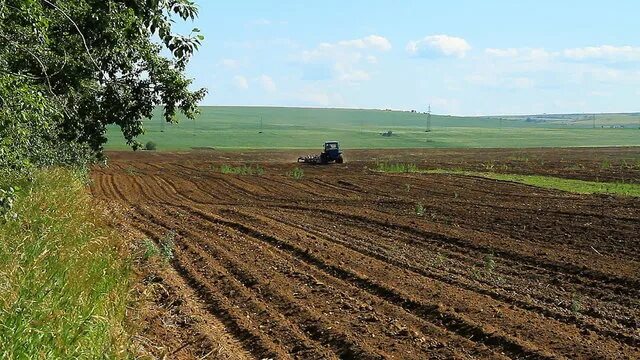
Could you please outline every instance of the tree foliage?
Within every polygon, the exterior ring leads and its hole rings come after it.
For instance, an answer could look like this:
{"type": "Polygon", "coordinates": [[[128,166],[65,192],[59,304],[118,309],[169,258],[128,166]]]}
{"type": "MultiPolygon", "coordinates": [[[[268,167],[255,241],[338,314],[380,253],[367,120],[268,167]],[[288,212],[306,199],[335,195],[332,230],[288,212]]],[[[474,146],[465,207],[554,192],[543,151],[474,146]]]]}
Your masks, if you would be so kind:
{"type": "Polygon", "coordinates": [[[87,155],[100,156],[106,141],[106,125],[118,124],[129,144],[135,149],[141,147],[135,138],[144,132],[143,120],[152,116],[153,109],[159,106],[163,108],[166,121],[174,122],[178,111],[190,118],[196,115],[198,102],[205,96],[205,89],[191,91],[192,81],[184,76],[184,70],[191,56],[199,47],[203,38],[195,28],[189,35],[178,35],[173,28],[176,21],[195,19],[199,10],[193,1],[183,0],[0,0],[0,166],[19,167],[29,163],[46,164],[56,160],[74,162],[87,155]]]}

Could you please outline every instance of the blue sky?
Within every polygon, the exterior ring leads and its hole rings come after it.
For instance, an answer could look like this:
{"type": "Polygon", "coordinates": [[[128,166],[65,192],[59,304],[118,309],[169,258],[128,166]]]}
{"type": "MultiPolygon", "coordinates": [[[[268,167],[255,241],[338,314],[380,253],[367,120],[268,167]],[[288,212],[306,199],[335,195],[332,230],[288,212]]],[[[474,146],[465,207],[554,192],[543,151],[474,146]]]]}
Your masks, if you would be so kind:
{"type": "Polygon", "coordinates": [[[206,37],[203,47],[193,58],[188,70],[198,86],[210,89],[204,105],[254,105],[410,109],[425,110],[430,103],[434,113],[459,115],[553,113],[558,112],[621,112],[640,111],[640,1],[580,1],[425,1],[402,0],[300,1],[221,1],[199,0],[200,16],[195,23],[206,37]]]}

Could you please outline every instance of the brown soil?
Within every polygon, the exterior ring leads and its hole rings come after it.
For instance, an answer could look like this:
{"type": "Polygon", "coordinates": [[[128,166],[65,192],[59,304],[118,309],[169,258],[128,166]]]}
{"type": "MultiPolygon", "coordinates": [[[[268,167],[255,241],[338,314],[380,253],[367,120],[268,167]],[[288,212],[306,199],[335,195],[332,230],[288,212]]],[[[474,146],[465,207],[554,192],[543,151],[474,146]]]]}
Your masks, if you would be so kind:
{"type": "Polygon", "coordinates": [[[393,175],[369,171],[380,160],[412,162],[425,166],[469,169],[542,174],[585,179],[640,182],[640,169],[630,165],[640,158],[640,149],[620,149],[430,150],[349,151],[344,165],[304,166],[305,178],[296,181],[285,174],[296,165],[297,152],[272,152],[110,153],[110,167],[93,169],[92,193],[98,198],[126,207],[124,225],[158,243],[174,233],[175,257],[164,273],[145,280],[162,284],[162,296],[156,296],[155,307],[171,309],[144,315],[142,336],[152,344],[168,344],[161,353],[193,359],[206,355],[225,357],[322,359],[326,358],[395,359],[454,358],[640,358],[640,200],[632,198],[576,195],[505,182],[461,176],[413,174],[393,175]],[[262,176],[224,175],[211,170],[214,165],[259,163],[267,172],[262,176]],[[158,320],[168,312],[185,320],[183,324],[158,320]],[[417,203],[423,204],[423,214],[416,214],[417,203]]]}

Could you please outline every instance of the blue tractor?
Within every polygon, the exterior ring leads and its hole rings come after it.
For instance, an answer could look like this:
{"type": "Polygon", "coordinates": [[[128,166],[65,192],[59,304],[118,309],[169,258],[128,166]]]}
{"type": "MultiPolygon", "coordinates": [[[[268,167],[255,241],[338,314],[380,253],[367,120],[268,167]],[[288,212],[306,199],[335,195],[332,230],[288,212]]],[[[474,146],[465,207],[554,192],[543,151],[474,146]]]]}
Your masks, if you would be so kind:
{"type": "Polygon", "coordinates": [[[298,160],[299,163],[322,164],[322,165],[334,162],[334,163],[341,164],[345,161],[340,150],[339,143],[338,141],[326,141],[324,144],[324,150],[321,154],[317,155],[311,155],[299,157],[298,160]]]}

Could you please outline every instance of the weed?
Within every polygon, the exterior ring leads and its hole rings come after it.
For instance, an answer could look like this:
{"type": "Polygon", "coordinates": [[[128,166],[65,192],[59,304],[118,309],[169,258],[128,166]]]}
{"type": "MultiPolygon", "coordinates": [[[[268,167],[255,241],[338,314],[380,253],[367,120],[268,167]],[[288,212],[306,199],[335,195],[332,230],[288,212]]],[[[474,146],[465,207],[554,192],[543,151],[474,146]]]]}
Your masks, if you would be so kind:
{"type": "Polygon", "coordinates": [[[487,161],[489,162],[482,163],[482,167],[486,170],[488,171],[492,171],[495,167],[495,165],[493,161],[487,161]]]}
{"type": "Polygon", "coordinates": [[[419,216],[423,216],[425,212],[424,206],[420,203],[416,203],[414,211],[415,211],[415,214],[419,216]]]}
{"type": "Polygon", "coordinates": [[[410,192],[411,190],[411,185],[409,184],[405,184],[405,188],[406,192],[410,192]]]}
{"type": "Polygon", "coordinates": [[[127,174],[132,176],[136,174],[137,172],[135,168],[130,166],[126,168],[125,171],[127,174]]]}
{"type": "Polygon", "coordinates": [[[578,294],[574,293],[572,296],[571,305],[571,312],[575,314],[581,311],[582,309],[581,296],[578,294]]]}
{"type": "Polygon", "coordinates": [[[601,167],[603,169],[610,169],[611,167],[611,162],[608,160],[604,160],[603,162],[602,160],[601,167]]]}
{"type": "Polygon", "coordinates": [[[471,276],[476,279],[481,279],[483,277],[481,271],[479,269],[475,268],[474,267],[471,271],[471,276]]]}
{"type": "Polygon", "coordinates": [[[410,163],[396,163],[378,162],[376,165],[376,170],[380,172],[389,173],[414,173],[421,172],[417,165],[410,163]]]}
{"type": "Polygon", "coordinates": [[[491,274],[495,270],[496,264],[495,260],[494,259],[494,254],[490,253],[484,256],[484,269],[486,273],[491,274]]]}
{"type": "Polygon", "coordinates": [[[436,266],[440,267],[440,266],[444,265],[447,261],[447,259],[446,255],[438,252],[436,255],[434,262],[435,262],[436,266]]]}
{"type": "MultiPolygon", "coordinates": [[[[265,171],[263,167],[257,166],[250,166],[244,165],[235,167],[228,165],[222,165],[220,168],[220,173],[224,174],[243,175],[259,176],[264,175],[265,171]]],[[[216,170],[214,166],[211,167],[214,171],[216,170]]]]}
{"type": "Polygon", "coordinates": [[[174,242],[176,234],[174,231],[169,231],[160,241],[160,253],[163,259],[168,262],[172,260],[174,256],[175,242],[174,242]]]}
{"type": "Polygon", "coordinates": [[[152,258],[158,255],[159,254],[159,250],[153,241],[147,238],[145,238],[142,243],[143,244],[144,252],[142,257],[144,261],[147,261],[152,258]]]}
{"type": "Polygon", "coordinates": [[[454,199],[458,199],[459,197],[459,196],[458,192],[454,192],[454,199]]]}
{"type": "Polygon", "coordinates": [[[130,264],[124,240],[113,230],[109,228],[83,182],[73,171],[62,169],[37,170],[30,181],[24,183],[22,191],[16,192],[11,201],[11,208],[18,216],[9,219],[0,226],[0,325],[0,359],[74,359],[125,358],[127,338],[123,326],[129,299],[131,279],[130,264]]]}
{"type": "Polygon", "coordinates": [[[297,167],[288,172],[288,176],[296,180],[299,180],[303,178],[304,176],[304,171],[300,168],[297,167]]]}

